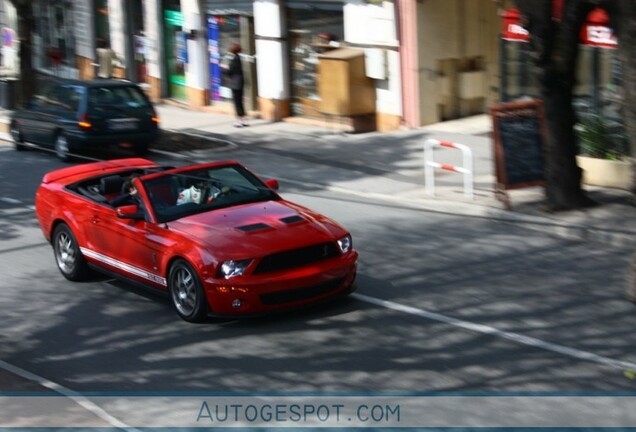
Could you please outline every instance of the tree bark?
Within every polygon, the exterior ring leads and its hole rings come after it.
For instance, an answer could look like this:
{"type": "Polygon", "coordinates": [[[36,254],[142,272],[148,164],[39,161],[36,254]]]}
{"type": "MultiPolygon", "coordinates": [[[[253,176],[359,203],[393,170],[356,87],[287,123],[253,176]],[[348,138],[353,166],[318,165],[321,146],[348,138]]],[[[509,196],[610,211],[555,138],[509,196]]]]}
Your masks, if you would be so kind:
{"type": "Polygon", "coordinates": [[[576,73],[580,29],[592,7],[589,2],[578,0],[563,0],[563,10],[555,11],[552,0],[516,0],[517,6],[526,21],[525,25],[531,36],[531,49],[533,53],[546,115],[548,134],[545,152],[546,195],[548,208],[554,211],[567,210],[587,207],[594,204],[581,187],[582,173],[576,162],[578,143],[574,128],[576,117],[572,104],[576,73]],[[554,18],[555,12],[559,17],[554,18]]]}
{"type": "Polygon", "coordinates": [[[622,70],[622,88],[624,96],[622,111],[628,139],[630,144],[630,153],[632,165],[632,184],[631,189],[633,202],[636,202],[636,87],[636,57],[633,50],[636,45],[636,2],[632,0],[615,0],[608,2],[607,8],[610,15],[611,24],[615,31],[618,39],[618,47],[622,70]]]}
{"type": "MultiPolygon", "coordinates": [[[[618,48],[622,71],[621,85],[624,97],[623,101],[622,112],[630,147],[630,156],[632,168],[632,182],[631,187],[632,203],[636,203],[636,74],[636,57],[633,51],[636,44],[636,2],[632,0],[607,0],[605,7],[609,14],[611,25],[615,32],[618,40],[618,48]]],[[[625,295],[629,301],[636,303],[636,252],[631,258],[627,271],[625,295]]]]}
{"type": "Polygon", "coordinates": [[[29,0],[11,0],[16,9],[18,20],[18,38],[20,42],[19,46],[20,74],[20,78],[16,96],[18,104],[22,104],[31,99],[35,91],[36,82],[36,78],[32,63],[32,35],[34,27],[34,19],[32,7],[32,2],[29,0]]]}

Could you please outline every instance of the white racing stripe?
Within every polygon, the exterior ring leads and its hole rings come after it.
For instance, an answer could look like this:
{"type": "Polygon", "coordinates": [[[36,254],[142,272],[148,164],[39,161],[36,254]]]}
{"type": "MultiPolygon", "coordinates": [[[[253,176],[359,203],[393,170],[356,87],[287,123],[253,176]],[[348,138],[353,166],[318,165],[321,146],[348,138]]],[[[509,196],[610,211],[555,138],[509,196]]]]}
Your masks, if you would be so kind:
{"type": "Polygon", "coordinates": [[[505,339],[518,343],[542,349],[582,360],[598,363],[622,370],[636,370],[636,363],[622,361],[601,356],[588,352],[544,341],[516,333],[499,330],[493,327],[469,322],[444,315],[416,308],[385,300],[383,300],[357,293],[353,293],[351,296],[361,301],[397,311],[441,322],[467,330],[505,339]]]}
{"type": "Polygon", "coordinates": [[[166,279],[160,276],[128,264],[91,250],[90,249],[81,247],[80,249],[83,255],[120,269],[131,274],[135,275],[159,284],[163,286],[167,286],[166,279]]]}

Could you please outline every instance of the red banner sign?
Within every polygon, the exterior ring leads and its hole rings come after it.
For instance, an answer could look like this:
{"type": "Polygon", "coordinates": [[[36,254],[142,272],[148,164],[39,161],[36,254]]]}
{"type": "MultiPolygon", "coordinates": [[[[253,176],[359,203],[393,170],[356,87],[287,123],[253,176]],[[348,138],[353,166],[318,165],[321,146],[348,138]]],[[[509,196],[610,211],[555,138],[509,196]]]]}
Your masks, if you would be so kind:
{"type": "Polygon", "coordinates": [[[503,21],[502,38],[506,40],[528,42],[530,38],[530,34],[520,23],[521,16],[519,12],[516,8],[512,8],[502,13],[503,21]]]}
{"type": "MultiPolygon", "coordinates": [[[[589,46],[605,48],[617,48],[617,40],[612,30],[609,26],[609,18],[605,10],[596,7],[588,16],[586,22],[582,28],[580,37],[582,44],[589,46]]],[[[512,8],[505,11],[502,15],[503,21],[502,38],[506,40],[524,42],[528,42],[530,38],[530,34],[521,24],[521,16],[519,12],[516,8],[512,8]]]]}

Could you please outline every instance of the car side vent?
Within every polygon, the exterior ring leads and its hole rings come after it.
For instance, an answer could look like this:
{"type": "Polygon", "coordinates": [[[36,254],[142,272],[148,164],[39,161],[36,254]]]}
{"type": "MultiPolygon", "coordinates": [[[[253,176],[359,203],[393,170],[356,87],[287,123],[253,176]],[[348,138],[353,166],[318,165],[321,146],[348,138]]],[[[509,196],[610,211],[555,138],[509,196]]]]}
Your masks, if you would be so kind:
{"type": "Polygon", "coordinates": [[[246,232],[251,232],[263,230],[271,228],[269,225],[262,223],[256,223],[254,224],[246,225],[238,227],[235,228],[237,229],[246,232]]]}
{"type": "Polygon", "coordinates": [[[302,217],[297,215],[292,216],[283,218],[282,218],[279,220],[286,224],[291,224],[305,221],[306,220],[302,217]]]}

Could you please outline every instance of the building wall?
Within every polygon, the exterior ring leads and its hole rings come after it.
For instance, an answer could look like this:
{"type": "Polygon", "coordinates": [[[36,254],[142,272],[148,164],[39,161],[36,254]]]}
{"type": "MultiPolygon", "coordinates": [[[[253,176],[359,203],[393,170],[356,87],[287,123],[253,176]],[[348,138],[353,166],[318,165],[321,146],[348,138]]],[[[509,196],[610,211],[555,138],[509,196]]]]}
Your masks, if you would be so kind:
{"type": "Polygon", "coordinates": [[[190,37],[187,42],[188,62],[186,65],[186,73],[187,101],[189,105],[196,108],[200,108],[207,104],[208,99],[207,82],[207,72],[208,58],[207,43],[205,17],[205,12],[197,0],[181,0],[182,12],[184,16],[184,21],[183,30],[190,33],[190,37]]]}
{"type": "Polygon", "coordinates": [[[418,3],[418,52],[420,60],[419,92],[420,104],[420,124],[427,124],[484,112],[489,104],[496,100],[498,77],[498,38],[500,21],[496,3],[491,0],[432,0],[418,3]]]}
{"type": "Polygon", "coordinates": [[[376,125],[379,130],[389,130],[396,129],[401,124],[402,110],[401,87],[401,77],[396,9],[394,1],[384,1],[380,3],[371,4],[357,0],[349,0],[344,7],[344,19],[345,41],[351,45],[365,49],[365,64],[367,71],[367,75],[374,79],[376,94],[376,125]]]}
{"type": "Polygon", "coordinates": [[[78,0],[73,3],[76,29],[74,34],[76,44],[77,66],[80,79],[92,79],[95,75],[95,68],[93,65],[95,62],[95,48],[96,44],[95,37],[95,33],[93,23],[94,12],[92,9],[92,0],[78,0]]]}

